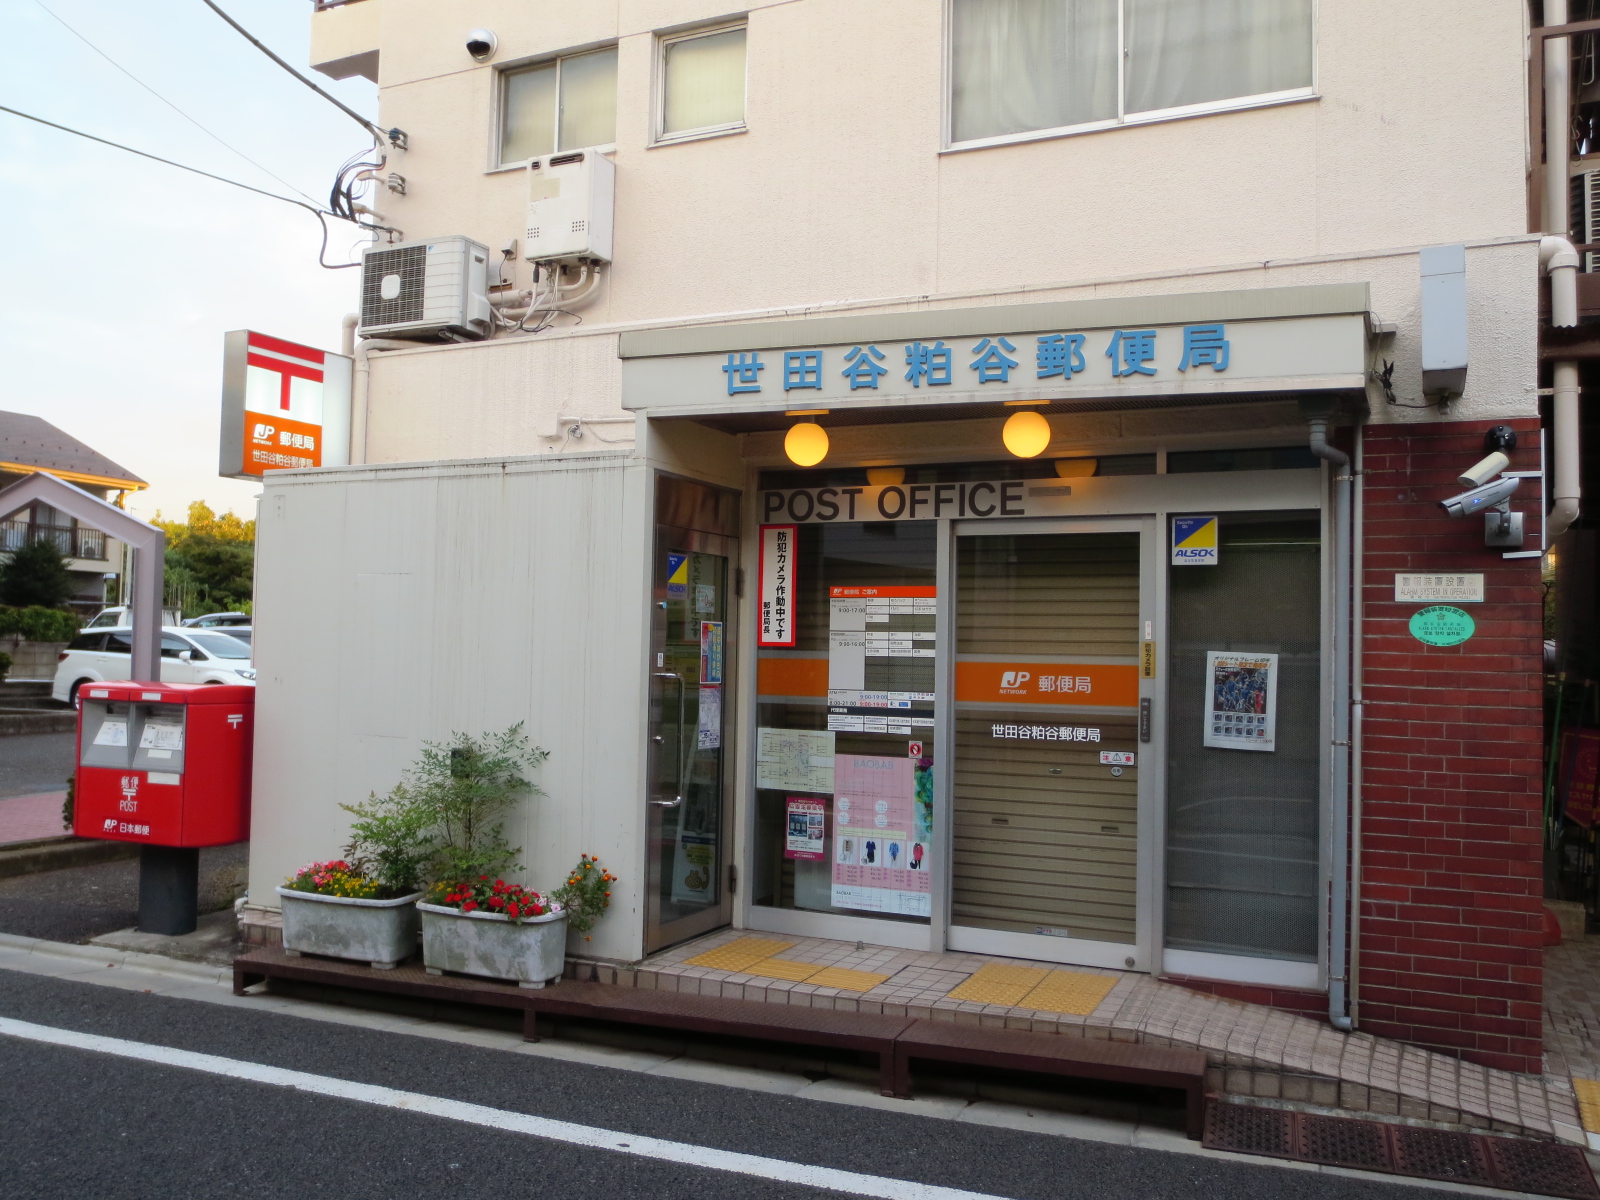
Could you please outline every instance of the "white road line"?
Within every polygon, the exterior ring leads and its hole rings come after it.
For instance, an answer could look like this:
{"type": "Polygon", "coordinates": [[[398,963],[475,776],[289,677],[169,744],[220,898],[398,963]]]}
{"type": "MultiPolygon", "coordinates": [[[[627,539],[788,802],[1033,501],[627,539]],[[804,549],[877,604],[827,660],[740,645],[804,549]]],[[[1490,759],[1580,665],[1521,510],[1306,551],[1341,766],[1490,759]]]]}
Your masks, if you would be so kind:
{"type": "Polygon", "coordinates": [[[0,1017],[0,1035],[175,1067],[437,1117],[622,1154],[885,1200],[997,1200],[1001,1198],[963,1190],[857,1173],[634,1135],[380,1086],[349,1081],[223,1057],[68,1030],[0,1017]]]}

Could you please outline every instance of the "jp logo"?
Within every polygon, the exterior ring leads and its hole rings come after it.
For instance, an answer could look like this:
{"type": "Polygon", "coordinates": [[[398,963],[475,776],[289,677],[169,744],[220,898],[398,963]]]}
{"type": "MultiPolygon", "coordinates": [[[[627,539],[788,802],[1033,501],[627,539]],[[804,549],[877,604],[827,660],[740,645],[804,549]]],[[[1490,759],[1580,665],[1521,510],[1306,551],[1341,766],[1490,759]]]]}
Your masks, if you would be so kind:
{"type": "Polygon", "coordinates": [[[1000,685],[1002,689],[1020,689],[1031,677],[1031,673],[1019,671],[1008,671],[1003,673],[1000,685]]]}

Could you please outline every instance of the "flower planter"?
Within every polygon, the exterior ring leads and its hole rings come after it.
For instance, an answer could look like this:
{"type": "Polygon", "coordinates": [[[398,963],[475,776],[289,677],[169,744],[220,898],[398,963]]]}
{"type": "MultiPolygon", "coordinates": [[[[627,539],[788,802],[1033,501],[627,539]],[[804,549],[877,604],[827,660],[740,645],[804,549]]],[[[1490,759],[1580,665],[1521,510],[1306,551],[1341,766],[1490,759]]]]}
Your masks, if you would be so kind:
{"type": "Polygon", "coordinates": [[[518,982],[521,987],[538,988],[559,980],[564,970],[567,923],[565,910],[514,922],[502,915],[480,911],[465,913],[454,907],[418,903],[422,922],[424,967],[431,974],[442,974],[446,971],[518,982]]]}
{"type": "Polygon", "coordinates": [[[415,952],[419,921],[416,902],[423,892],[386,900],[330,896],[280,887],[275,890],[282,900],[284,952],[294,956],[303,953],[368,962],[376,969],[391,969],[415,952]]]}

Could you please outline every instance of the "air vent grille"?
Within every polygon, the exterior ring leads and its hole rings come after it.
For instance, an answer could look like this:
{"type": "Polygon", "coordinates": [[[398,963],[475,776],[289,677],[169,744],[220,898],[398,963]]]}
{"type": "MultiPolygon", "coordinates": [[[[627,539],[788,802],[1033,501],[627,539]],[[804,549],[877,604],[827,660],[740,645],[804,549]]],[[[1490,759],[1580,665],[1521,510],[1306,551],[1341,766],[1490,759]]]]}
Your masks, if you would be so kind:
{"type": "Polygon", "coordinates": [[[365,327],[382,326],[422,320],[424,315],[427,245],[421,244],[393,249],[369,251],[364,259],[361,304],[361,324],[365,327]],[[382,294],[382,281],[388,275],[400,276],[400,291],[393,299],[385,299],[382,294]]]}

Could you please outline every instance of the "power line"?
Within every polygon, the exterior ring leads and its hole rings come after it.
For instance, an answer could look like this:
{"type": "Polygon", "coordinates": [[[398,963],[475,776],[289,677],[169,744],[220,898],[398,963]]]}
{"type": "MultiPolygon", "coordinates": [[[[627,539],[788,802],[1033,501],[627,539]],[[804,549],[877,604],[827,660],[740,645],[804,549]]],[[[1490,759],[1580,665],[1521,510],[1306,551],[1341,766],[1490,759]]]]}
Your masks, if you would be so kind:
{"type": "Polygon", "coordinates": [[[124,67],[40,0],[34,0],[38,6],[87,46],[119,71],[221,145],[245,161],[312,202],[313,198],[230,144],[124,67]]]}
{"type": "MultiPolygon", "coordinates": [[[[5,106],[0,104],[0,111],[61,131],[163,164],[305,209],[317,217],[322,225],[323,235],[322,251],[319,255],[319,264],[333,270],[360,264],[327,264],[323,259],[327,244],[328,234],[325,217],[339,215],[304,202],[170,160],[5,106]]],[[[387,226],[361,225],[362,228],[388,230],[387,226]]]]}
{"type": "Polygon", "coordinates": [[[230,16],[212,0],[201,0],[214,12],[264,54],[299,81],[348,115],[381,142],[386,138],[402,150],[405,145],[405,134],[397,129],[385,132],[371,121],[352,109],[291,66],[230,16]]]}

